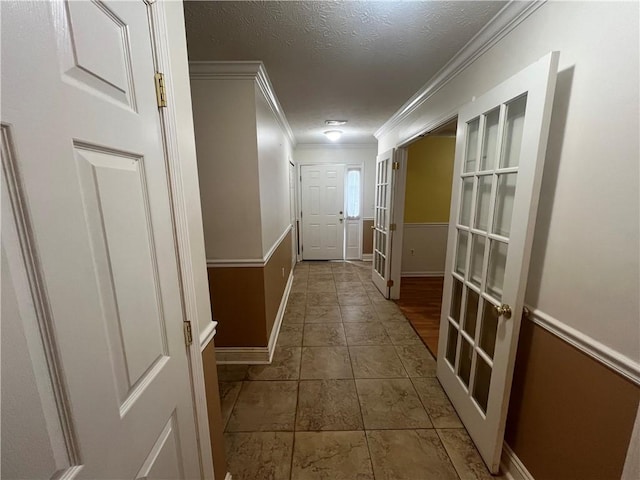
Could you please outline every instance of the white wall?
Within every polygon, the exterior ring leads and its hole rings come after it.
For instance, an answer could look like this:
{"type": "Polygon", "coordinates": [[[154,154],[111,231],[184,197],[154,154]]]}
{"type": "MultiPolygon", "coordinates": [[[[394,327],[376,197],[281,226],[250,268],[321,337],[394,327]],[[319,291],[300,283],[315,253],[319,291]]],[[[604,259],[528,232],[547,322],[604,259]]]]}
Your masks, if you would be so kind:
{"type": "Polygon", "coordinates": [[[526,297],[526,302],[636,362],[640,361],[639,322],[639,165],[639,3],[547,2],[464,71],[441,89],[391,131],[379,138],[379,152],[385,151],[467,102],[553,50],[560,50],[560,65],[526,297]]]}
{"type": "Polygon", "coordinates": [[[254,79],[191,79],[194,124],[207,259],[261,259],[263,255],[261,227],[259,172],[257,158],[255,84],[254,79]]]}
{"type": "Polygon", "coordinates": [[[262,229],[262,252],[263,258],[279,239],[290,224],[289,171],[289,160],[292,156],[292,148],[288,137],[284,132],[260,88],[256,84],[255,89],[257,136],[261,221],[262,229]]]}
{"type": "Polygon", "coordinates": [[[403,276],[444,276],[447,241],[448,223],[405,223],[403,227],[403,248],[401,272],[403,276]]]}
{"type": "Polygon", "coordinates": [[[375,144],[367,145],[308,145],[302,144],[297,146],[294,152],[294,157],[296,165],[307,164],[335,163],[336,164],[362,164],[364,167],[364,192],[363,218],[373,218],[373,212],[375,188],[375,165],[377,153],[377,149],[375,144]]]}

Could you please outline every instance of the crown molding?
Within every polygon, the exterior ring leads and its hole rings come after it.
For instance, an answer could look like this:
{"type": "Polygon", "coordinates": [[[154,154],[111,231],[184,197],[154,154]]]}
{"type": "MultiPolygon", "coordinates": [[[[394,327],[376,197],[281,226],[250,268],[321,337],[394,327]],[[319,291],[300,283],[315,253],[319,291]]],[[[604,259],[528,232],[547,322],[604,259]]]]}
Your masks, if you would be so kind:
{"type": "Polygon", "coordinates": [[[190,78],[195,79],[230,79],[234,80],[253,79],[266,99],[268,104],[281,127],[289,139],[294,148],[297,143],[293,132],[276,95],[265,68],[263,62],[259,61],[191,61],[189,65],[190,78]]]}
{"type": "Polygon", "coordinates": [[[546,0],[539,0],[531,2],[526,2],[511,0],[468,42],[464,45],[460,51],[419,90],[373,134],[379,139],[398,125],[438,91],[466,69],[476,60],[525,20],[530,15],[546,2],[546,0]]]}

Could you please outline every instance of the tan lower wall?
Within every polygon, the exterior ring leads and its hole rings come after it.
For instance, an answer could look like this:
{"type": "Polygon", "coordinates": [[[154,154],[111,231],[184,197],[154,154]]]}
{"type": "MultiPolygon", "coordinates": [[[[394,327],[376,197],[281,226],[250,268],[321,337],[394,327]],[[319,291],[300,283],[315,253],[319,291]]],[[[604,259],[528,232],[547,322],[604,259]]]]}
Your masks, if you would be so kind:
{"type": "Polygon", "coordinates": [[[523,319],[520,337],[505,437],[506,441],[536,480],[611,480],[620,478],[625,460],[640,397],[640,388],[533,322],[523,319]]]}
{"type": "Polygon", "coordinates": [[[214,319],[218,321],[216,340],[217,347],[266,347],[270,336],[291,270],[292,258],[292,234],[290,230],[277,247],[264,267],[212,267],[208,268],[211,301],[214,319]]]}
{"type": "Polygon", "coordinates": [[[214,319],[218,322],[216,344],[220,347],[256,347],[267,346],[268,339],[265,318],[265,292],[263,267],[233,267],[213,268],[208,268],[211,301],[214,319]]]}
{"type": "Polygon", "coordinates": [[[227,472],[227,468],[226,457],[223,434],[224,426],[222,420],[220,400],[214,343],[212,340],[202,352],[204,372],[205,386],[210,434],[210,438],[214,467],[214,474],[216,479],[224,479],[227,472]]]}
{"type": "Polygon", "coordinates": [[[265,313],[267,338],[270,338],[271,333],[286,286],[291,269],[292,261],[292,234],[291,230],[277,248],[267,263],[264,268],[265,313]]]}
{"type": "Polygon", "coordinates": [[[363,235],[362,254],[373,254],[373,232],[372,228],[374,224],[374,220],[363,220],[363,235]]]}

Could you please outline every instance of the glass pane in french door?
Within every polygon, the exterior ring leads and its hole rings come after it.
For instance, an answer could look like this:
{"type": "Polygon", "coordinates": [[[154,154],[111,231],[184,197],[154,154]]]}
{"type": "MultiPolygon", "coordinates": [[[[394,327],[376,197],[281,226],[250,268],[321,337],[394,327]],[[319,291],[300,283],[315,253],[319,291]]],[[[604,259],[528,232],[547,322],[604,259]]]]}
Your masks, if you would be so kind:
{"type": "Polygon", "coordinates": [[[374,215],[375,227],[374,238],[373,268],[380,276],[384,277],[387,259],[387,239],[388,233],[386,227],[388,213],[387,208],[388,201],[387,196],[389,192],[388,165],[389,159],[377,162],[376,173],[376,201],[374,215]]]}
{"type": "Polygon", "coordinates": [[[453,259],[452,273],[453,277],[445,357],[480,412],[486,414],[493,370],[493,360],[500,323],[496,308],[501,305],[504,279],[507,263],[514,201],[518,178],[519,159],[526,106],[526,95],[505,103],[467,122],[464,160],[458,177],[461,184],[456,224],[456,250],[453,259]]]}

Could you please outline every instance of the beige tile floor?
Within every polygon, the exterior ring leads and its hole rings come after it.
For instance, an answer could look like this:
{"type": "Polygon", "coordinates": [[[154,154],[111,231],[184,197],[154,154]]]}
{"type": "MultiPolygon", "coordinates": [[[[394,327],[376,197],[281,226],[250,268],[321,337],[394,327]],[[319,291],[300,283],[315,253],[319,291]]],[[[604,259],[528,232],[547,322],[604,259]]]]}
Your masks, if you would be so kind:
{"type": "Polygon", "coordinates": [[[234,480],[366,480],[491,479],[490,475],[436,378],[436,362],[395,304],[382,298],[370,281],[370,264],[358,262],[305,262],[296,266],[292,288],[272,364],[263,366],[231,365],[218,367],[228,463],[234,480]]]}

